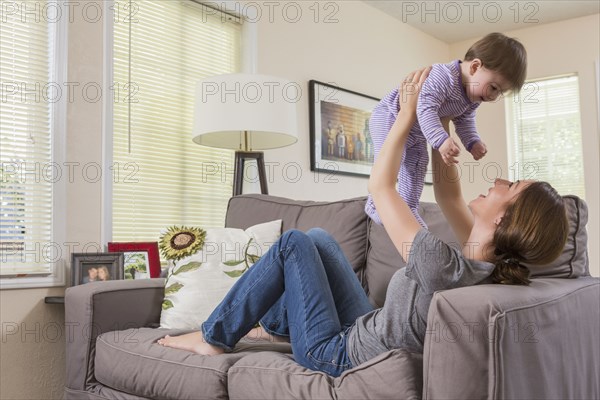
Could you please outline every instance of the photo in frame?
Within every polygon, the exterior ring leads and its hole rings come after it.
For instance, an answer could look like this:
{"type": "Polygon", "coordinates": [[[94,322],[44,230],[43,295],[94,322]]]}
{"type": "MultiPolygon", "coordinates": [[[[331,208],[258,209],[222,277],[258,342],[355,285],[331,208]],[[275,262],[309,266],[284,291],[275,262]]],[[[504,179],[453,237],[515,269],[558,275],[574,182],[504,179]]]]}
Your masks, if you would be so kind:
{"type": "Polygon", "coordinates": [[[158,242],[109,242],[107,246],[109,252],[124,252],[124,279],[139,279],[156,278],[160,276],[161,269],[158,246],[158,242]]]}
{"type": "Polygon", "coordinates": [[[94,282],[98,282],[114,280],[122,280],[123,276],[124,254],[120,252],[115,253],[73,253],[71,256],[71,280],[72,286],[94,282]]]}
{"type": "Polygon", "coordinates": [[[311,171],[319,171],[351,175],[369,176],[374,160],[374,149],[369,130],[369,121],[372,111],[379,102],[378,98],[373,97],[314,80],[309,80],[309,93],[311,164],[311,171]]]}

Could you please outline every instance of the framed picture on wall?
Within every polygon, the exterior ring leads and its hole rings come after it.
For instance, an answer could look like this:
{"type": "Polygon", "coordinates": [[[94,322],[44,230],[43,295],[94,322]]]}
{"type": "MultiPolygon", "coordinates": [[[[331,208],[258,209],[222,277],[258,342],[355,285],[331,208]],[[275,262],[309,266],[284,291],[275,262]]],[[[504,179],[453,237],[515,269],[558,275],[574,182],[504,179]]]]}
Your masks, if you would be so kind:
{"type": "Polygon", "coordinates": [[[109,242],[107,246],[109,252],[124,252],[124,279],[143,279],[160,277],[160,261],[158,247],[158,242],[109,242]]]}
{"type": "Polygon", "coordinates": [[[311,164],[311,171],[319,171],[352,175],[369,176],[374,160],[374,149],[369,130],[369,121],[371,112],[378,103],[380,99],[317,81],[312,79],[309,83],[309,93],[311,164]]]}

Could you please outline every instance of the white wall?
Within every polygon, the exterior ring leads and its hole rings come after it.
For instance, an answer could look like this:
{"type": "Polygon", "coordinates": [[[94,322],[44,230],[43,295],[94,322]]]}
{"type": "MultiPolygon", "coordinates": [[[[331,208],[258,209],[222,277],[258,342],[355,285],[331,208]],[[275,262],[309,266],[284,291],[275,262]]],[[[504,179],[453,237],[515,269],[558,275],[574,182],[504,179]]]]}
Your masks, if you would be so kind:
{"type": "MultiPolygon", "coordinates": [[[[319,22],[314,22],[313,2],[296,2],[303,6],[303,17],[298,23],[290,23],[276,13],[272,23],[266,18],[258,23],[258,49],[257,72],[284,77],[300,84],[305,90],[300,106],[300,136],[297,143],[289,147],[265,152],[265,162],[279,163],[280,167],[275,169],[274,182],[269,184],[270,194],[298,199],[333,200],[367,195],[367,177],[336,176],[332,184],[324,172],[317,175],[310,170],[310,155],[308,81],[312,79],[327,83],[332,83],[340,87],[375,97],[381,98],[400,82],[409,71],[436,62],[444,62],[449,58],[448,45],[421,32],[359,1],[338,1],[339,10],[334,16],[338,23],[323,23],[324,18],[334,9],[325,10],[322,2],[319,22]],[[301,164],[302,176],[297,182],[292,174],[287,180],[281,172],[290,160],[301,164]]],[[[431,188],[426,188],[423,199],[433,200],[431,188]]]]}
{"type": "MultiPolygon", "coordinates": [[[[599,173],[600,169],[599,156],[600,151],[599,136],[599,105],[596,91],[600,83],[596,82],[595,61],[599,58],[600,46],[600,14],[589,16],[507,32],[509,36],[518,38],[526,47],[528,54],[528,79],[548,77],[569,73],[575,73],[579,76],[580,90],[581,124],[583,136],[583,151],[585,175],[585,195],[589,210],[589,221],[588,225],[589,243],[597,245],[589,245],[590,267],[592,275],[600,276],[600,256],[597,244],[600,243],[599,223],[600,217],[599,173]]],[[[490,151],[481,164],[495,162],[501,166],[504,178],[508,176],[508,150],[506,136],[505,108],[504,101],[499,101],[493,104],[484,104],[478,110],[477,125],[490,151]]],[[[465,196],[471,198],[479,194],[488,183],[482,173],[484,167],[479,167],[472,182],[464,186],[465,196]]],[[[451,58],[461,58],[474,40],[469,40],[451,45],[451,58]]],[[[496,171],[492,168],[488,171],[492,174],[496,171]]],[[[463,157],[463,161],[469,158],[463,157]]]]}

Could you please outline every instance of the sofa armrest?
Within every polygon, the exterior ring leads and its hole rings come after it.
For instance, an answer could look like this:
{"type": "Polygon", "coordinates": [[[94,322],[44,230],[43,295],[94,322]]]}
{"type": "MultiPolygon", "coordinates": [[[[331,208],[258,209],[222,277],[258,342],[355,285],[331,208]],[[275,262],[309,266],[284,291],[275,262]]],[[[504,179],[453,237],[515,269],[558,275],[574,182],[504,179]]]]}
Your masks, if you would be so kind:
{"type": "Polygon", "coordinates": [[[94,361],[96,340],[97,336],[105,332],[156,325],[160,322],[161,305],[164,295],[164,278],[140,280],[123,280],[104,282],[95,282],[71,287],[66,290],[65,299],[66,353],[66,386],[71,389],[85,390],[87,386],[95,382],[94,373],[94,361]]]}
{"type": "Polygon", "coordinates": [[[560,279],[552,278],[534,279],[530,286],[482,285],[437,292],[430,305],[424,353],[424,384],[423,399],[482,399],[543,398],[547,399],[580,398],[596,398],[600,393],[600,382],[589,378],[590,371],[596,371],[600,361],[600,347],[597,340],[597,331],[600,321],[598,302],[600,295],[600,279],[587,277],[575,279],[560,279]]]}

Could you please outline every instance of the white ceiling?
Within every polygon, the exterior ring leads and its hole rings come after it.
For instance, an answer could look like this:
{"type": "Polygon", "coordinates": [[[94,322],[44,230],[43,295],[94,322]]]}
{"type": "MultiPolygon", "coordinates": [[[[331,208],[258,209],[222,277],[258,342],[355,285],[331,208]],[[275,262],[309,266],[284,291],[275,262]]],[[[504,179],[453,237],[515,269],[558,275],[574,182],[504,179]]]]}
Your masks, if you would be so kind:
{"type": "Polygon", "coordinates": [[[470,0],[448,1],[413,1],[391,0],[362,0],[366,3],[430,35],[447,43],[453,43],[483,36],[488,33],[495,32],[502,32],[594,14],[600,13],[600,0],[573,1],[565,0],[518,1],[512,0],[490,1],[474,1],[470,0]]]}

